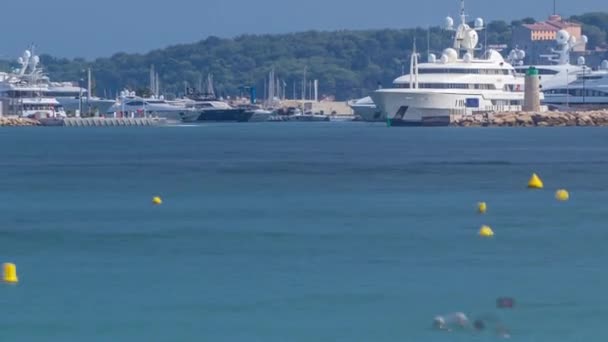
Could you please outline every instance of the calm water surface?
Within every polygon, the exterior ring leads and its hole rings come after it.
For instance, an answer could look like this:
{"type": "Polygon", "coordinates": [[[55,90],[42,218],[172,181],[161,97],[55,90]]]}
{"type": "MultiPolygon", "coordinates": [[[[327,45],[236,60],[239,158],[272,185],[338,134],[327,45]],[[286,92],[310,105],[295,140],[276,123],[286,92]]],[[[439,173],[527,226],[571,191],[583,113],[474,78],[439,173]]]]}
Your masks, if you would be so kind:
{"type": "Polygon", "coordinates": [[[428,329],[433,315],[463,310],[470,316],[495,315],[510,328],[515,341],[599,341],[608,339],[605,326],[608,315],[608,250],[608,132],[604,129],[404,129],[365,124],[284,124],[211,125],[196,127],[68,129],[34,128],[0,130],[0,260],[17,263],[21,283],[0,288],[0,341],[347,341],[495,341],[494,334],[438,333],[428,329]],[[501,312],[494,307],[498,296],[513,296],[517,301],[515,310],[501,312]],[[533,171],[545,180],[544,191],[528,191],[524,186],[533,171]],[[475,235],[481,224],[491,224],[497,237],[484,241],[475,235]],[[552,193],[562,187],[571,191],[571,201],[559,204],[552,193]],[[481,218],[474,211],[477,201],[488,201],[489,213],[481,218]],[[161,195],[165,204],[154,208],[151,197],[161,195]]]}

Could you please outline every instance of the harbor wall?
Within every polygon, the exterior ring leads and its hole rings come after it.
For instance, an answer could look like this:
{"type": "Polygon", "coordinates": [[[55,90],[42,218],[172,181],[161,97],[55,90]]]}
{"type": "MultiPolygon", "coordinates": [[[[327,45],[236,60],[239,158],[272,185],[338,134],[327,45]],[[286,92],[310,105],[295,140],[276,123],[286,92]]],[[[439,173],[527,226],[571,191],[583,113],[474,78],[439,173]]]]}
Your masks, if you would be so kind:
{"type": "Polygon", "coordinates": [[[600,110],[602,111],[566,112],[521,112],[468,115],[451,115],[449,125],[459,127],[562,127],[585,126],[608,126],[608,110],[600,110]]]}

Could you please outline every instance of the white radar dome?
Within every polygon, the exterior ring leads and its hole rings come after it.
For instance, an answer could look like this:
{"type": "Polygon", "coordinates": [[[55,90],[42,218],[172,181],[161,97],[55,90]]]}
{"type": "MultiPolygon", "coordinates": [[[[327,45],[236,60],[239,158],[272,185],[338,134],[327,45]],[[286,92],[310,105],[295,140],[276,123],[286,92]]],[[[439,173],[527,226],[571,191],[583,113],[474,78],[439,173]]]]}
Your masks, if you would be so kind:
{"type": "Polygon", "coordinates": [[[577,64],[580,66],[584,66],[586,64],[586,60],[585,57],[581,56],[577,59],[577,64]]]}
{"type": "Polygon", "coordinates": [[[608,60],[603,60],[600,66],[600,68],[603,70],[608,70],[608,60]]]}
{"type": "Polygon", "coordinates": [[[465,53],[463,57],[464,62],[467,63],[471,63],[473,59],[473,55],[469,53],[465,53]]]}
{"type": "Polygon", "coordinates": [[[477,18],[475,21],[474,26],[475,24],[475,28],[483,28],[484,26],[484,20],[481,18],[477,18]]]}
{"type": "Polygon", "coordinates": [[[444,50],[443,55],[447,57],[449,63],[457,60],[458,56],[458,54],[456,50],[452,48],[448,48],[444,50]]]}
{"type": "Polygon", "coordinates": [[[452,18],[448,16],[448,17],[445,18],[444,24],[447,29],[449,29],[453,28],[454,24],[454,22],[453,18],[452,18]]]}
{"type": "Polygon", "coordinates": [[[474,49],[477,45],[479,41],[478,33],[474,30],[468,30],[465,35],[462,47],[466,49],[474,49]]]}
{"type": "Polygon", "coordinates": [[[449,61],[449,57],[447,55],[443,54],[440,60],[442,64],[447,64],[449,61]]]}
{"type": "Polygon", "coordinates": [[[436,55],[434,54],[429,54],[428,57],[428,62],[431,63],[436,63],[437,59],[436,55]]]}
{"type": "Polygon", "coordinates": [[[556,39],[557,43],[561,45],[562,44],[566,44],[568,43],[570,39],[570,35],[567,31],[563,30],[559,30],[561,31],[558,31],[556,39]]]}

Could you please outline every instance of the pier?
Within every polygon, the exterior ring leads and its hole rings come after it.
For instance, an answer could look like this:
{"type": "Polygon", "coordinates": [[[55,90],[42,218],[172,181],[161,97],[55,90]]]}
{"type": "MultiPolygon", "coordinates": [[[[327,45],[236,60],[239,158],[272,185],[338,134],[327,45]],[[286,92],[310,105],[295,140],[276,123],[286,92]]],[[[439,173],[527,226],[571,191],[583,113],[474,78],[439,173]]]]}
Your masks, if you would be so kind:
{"type": "Polygon", "coordinates": [[[608,110],[601,110],[599,111],[583,111],[561,112],[540,112],[491,113],[474,115],[453,115],[449,117],[449,126],[468,127],[556,127],[589,126],[608,126],[608,110]]]}
{"type": "Polygon", "coordinates": [[[167,120],[163,118],[105,118],[95,117],[93,118],[76,118],[54,119],[47,120],[43,119],[40,120],[42,126],[48,126],[82,127],[107,127],[130,126],[140,126],[145,127],[167,125],[167,120]]]}

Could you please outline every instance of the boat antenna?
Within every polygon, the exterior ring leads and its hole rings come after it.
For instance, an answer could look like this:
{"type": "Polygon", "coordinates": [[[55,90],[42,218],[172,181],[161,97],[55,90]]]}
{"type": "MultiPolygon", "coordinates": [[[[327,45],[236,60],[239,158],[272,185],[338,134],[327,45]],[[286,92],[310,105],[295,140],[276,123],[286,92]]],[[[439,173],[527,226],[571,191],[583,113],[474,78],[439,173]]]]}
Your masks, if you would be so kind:
{"type": "Polygon", "coordinates": [[[553,14],[555,15],[557,14],[556,7],[556,0],[553,0],[553,14]]]}
{"type": "Polygon", "coordinates": [[[427,57],[430,56],[430,27],[428,27],[427,30],[427,57]]]}
{"type": "Polygon", "coordinates": [[[465,24],[466,22],[465,4],[465,1],[463,0],[461,0],[461,14],[460,12],[461,18],[461,23],[465,24]]]}

